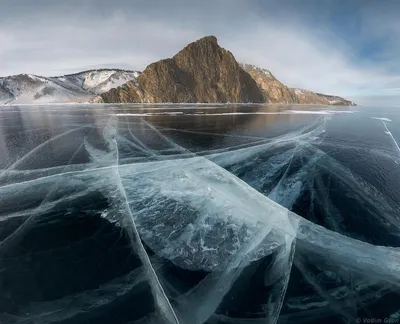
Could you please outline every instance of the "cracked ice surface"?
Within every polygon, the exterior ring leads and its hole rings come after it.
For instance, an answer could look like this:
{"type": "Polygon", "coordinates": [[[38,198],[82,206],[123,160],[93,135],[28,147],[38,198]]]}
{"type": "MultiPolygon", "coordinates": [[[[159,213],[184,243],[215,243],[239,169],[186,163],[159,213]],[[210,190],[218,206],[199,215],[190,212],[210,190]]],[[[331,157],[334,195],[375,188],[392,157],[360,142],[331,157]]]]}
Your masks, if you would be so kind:
{"type": "MultiPolygon", "coordinates": [[[[17,313],[0,315],[5,323],[55,323],[79,320],[106,306],[110,307],[147,283],[155,306],[143,317],[130,323],[268,323],[302,321],[309,315],[317,320],[336,312],[345,323],[355,321],[357,303],[368,305],[374,294],[384,295],[400,288],[400,249],[395,246],[379,246],[346,234],[338,222],[339,216],[322,226],[290,211],[302,192],[325,188],[325,179],[314,176],[317,168],[329,168],[345,189],[351,187],[359,198],[381,206],[382,214],[377,215],[385,221],[388,233],[400,227],[392,204],[334,159],[317,148],[325,131],[327,118],[323,117],[304,128],[269,140],[255,139],[253,144],[193,153],[176,143],[147,121],[140,124],[165,143],[164,150],[173,150],[174,154],[163,155],[146,147],[129,129],[130,136],[121,132],[113,119],[102,127],[100,144],[86,135],[80,148],[90,157],[90,163],[37,170],[14,170],[42,147],[37,147],[2,172],[4,184],[0,189],[2,208],[0,221],[5,222],[12,218],[20,220],[14,231],[2,238],[0,245],[0,257],[9,258],[8,253],[30,230],[41,222],[41,217],[78,199],[99,195],[107,201],[101,212],[102,217],[127,231],[132,253],[138,256],[138,267],[118,278],[93,288],[51,301],[43,301],[30,304],[17,313]],[[314,292],[306,295],[287,292],[292,275],[301,276],[301,282],[314,292]],[[197,282],[184,285],[179,277],[171,275],[171,269],[202,275],[197,282]],[[11,202],[25,197],[24,210],[14,210],[11,202]],[[234,302],[248,299],[253,303],[239,314],[240,305],[234,302]],[[290,309],[303,310],[298,313],[290,313],[290,309]]],[[[324,190],[315,190],[313,198],[335,214],[340,214],[324,190]]]]}

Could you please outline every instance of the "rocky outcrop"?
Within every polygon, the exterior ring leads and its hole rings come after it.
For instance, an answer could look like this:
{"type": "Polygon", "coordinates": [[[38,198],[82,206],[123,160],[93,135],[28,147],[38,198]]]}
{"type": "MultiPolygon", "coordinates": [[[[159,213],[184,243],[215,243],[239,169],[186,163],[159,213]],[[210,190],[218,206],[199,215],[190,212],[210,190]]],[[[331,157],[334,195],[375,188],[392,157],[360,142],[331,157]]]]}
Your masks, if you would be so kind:
{"type": "Polygon", "coordinates": [[[222,48],[218,44],[216,37],[208,36],[188,45],[172,58],[166,59],[150,64],[137,79],[100,95],[94,102],[117,103],[158,103],[167,102],[176,103],[180,102],[195,103],[233,102],[238,103],[272,103],[295,104],[346,105],[355,105],[344,98],[314,93],[307,90],[289,88],[274,77],[270,71],[248,64],[238,64],[232,53],[222,48]]]}
{"type": "Polygon", "coordinates": [[[313,92],[308,90],[293,88],[289,88],[286,86],[273,76],[271,72],[253,65],[247,64],[242,64],[243,69],[249,73],[257,83],[263,93],[265,102],[267,103],[302,104],[336,105],[351,106],[355,105],[354,103],[341,97],[322,94],[313,92]]]}
{"type": "Polygon", "coordinates": [[[316,93],[317,95],[326,99],[329,103],[329,105],[348,106],[357,106],[356,103],[353,102],[344,98],[337,96],[328,95],[317,93],[316,93]]]}
{"type": "Polygon", "coordinates": [[[85,71],[78,73],[55,77],[45,77],[34,75],[23,74],[5,77],[0,77],[0,104],[27,104],[84,102],[101,103],[207,103],[262,103],[338,105],[356,105],[350,101],[340,97],[316,93],[301,89],[289,88],[278,80],[270,71],[248,64],[239,64],[235,59],[232,53],[220,47],[215,36],[208,36],[189,44],[173,57],[150,64],[143,72],[114,69],[101,69],[85,71]]]}
{"type": "Polygon", "coordinates": [[[319,93],[315,93],[309,90],[293,88],[291,89],[297,98],[297,103],[302,104],[313,104],[328,105],[351,106],[355,106],[356,104],[352,102],[341,97],[323,94],[319,93]]]}
{"type": "Polygon", "coordinates": [[[241,64],[242,68],[251,75],[256,82],[260,88],[263,94],[264,98],[264,102],[269,103],[284,103],[286,104],[297,103],[297,98],[293,91],[276,79],[271,72],[265,69],[260,68],[256,66],[248,64],[241,64]]]}
{"type": "Polygon", "coordinates": [[[138,78],[138,84],[130,83],[101,95],[104,102],[198,102],[204,103],[223,102],[249,102],[260,103],[264,102],[264,96],[254,80],[237,62],[232,53],[222,48],[218,44],[216,37],[208,36],[188,45],[172,58],[163,60],[150,64],[138,78]]]}
{"type": "Polygon", "coordinates": [[[110,90],[95,98],[92,102],[99,103],[123,103],[142,102],[143,98],[143,93],[140,91],[137,82],[128,82],[121,86],[110,90]]]}

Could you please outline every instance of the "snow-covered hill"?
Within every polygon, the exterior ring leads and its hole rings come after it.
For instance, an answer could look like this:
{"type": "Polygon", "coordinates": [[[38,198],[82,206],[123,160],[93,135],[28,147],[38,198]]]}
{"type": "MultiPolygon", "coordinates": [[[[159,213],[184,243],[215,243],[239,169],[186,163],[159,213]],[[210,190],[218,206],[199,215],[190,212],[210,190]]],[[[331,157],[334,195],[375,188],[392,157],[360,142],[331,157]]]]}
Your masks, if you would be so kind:
{"type": "Polygon", "coordinates": [[[5,77],[0,77],[0,104],[9,104],[58,103],[81,102],[89,101],[98,95],[123,84],[129,81],[135,81],[141,72],[134,71],[101,69],[102,70],[91,70],[78,73],[55,77],[45,77],[27,74],[23,74],[5,77]]]}

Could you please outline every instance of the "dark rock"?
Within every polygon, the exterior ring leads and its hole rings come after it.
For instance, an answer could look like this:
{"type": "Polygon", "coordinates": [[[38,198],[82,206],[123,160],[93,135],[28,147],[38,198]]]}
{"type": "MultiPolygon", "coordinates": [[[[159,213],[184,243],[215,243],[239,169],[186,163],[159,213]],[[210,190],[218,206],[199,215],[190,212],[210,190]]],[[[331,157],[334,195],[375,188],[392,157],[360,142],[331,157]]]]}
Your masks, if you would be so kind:
{"type": "Polygon", "coordinates": [[[111,89],[95,99],[94,102],[118,103],[141,102],[143,96],[136,83],[132,82],[127,82],[121,86],[116,88],[111,89]]]}

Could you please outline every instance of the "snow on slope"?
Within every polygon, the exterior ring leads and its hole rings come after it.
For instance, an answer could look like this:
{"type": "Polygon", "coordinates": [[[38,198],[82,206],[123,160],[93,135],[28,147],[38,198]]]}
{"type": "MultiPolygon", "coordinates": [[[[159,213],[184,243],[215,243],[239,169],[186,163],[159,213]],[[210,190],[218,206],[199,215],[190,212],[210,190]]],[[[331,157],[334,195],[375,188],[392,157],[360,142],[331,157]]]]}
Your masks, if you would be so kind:
{"type": "Polygon", "coordinates": [[[105,70],[93,70],[67,75],[55,77],[43,77],[34,75],[22,74],[0,78],[0,104],[21,104],[44,103],[60,103],[89,101],[97,95],[119,86],[131,80],[136,80],[140,73],[135,71],[115,70],[105,70]]]}
{"type": "Polygon", "coordinates": [[[101,73],[94,71],[88,73],[83,84],[83,88],[97,94],[100,94],[122,85],[132,80],[136,80],[140,73],[136,71],[131,72],[127,71],[115,71],[109,70],[111,71],[104,71],[101,73]]]}
{"type": "Polygon", "coordinates": [[[276,79],[270,71],[266,69],[262,68],[259,67],[252,64],[240,63],[240,65],[244,70],[248,72],[249,71],[254,70],[260,73],[265,75],[267,77],[273,80],[277,80],[276,79]]]}

